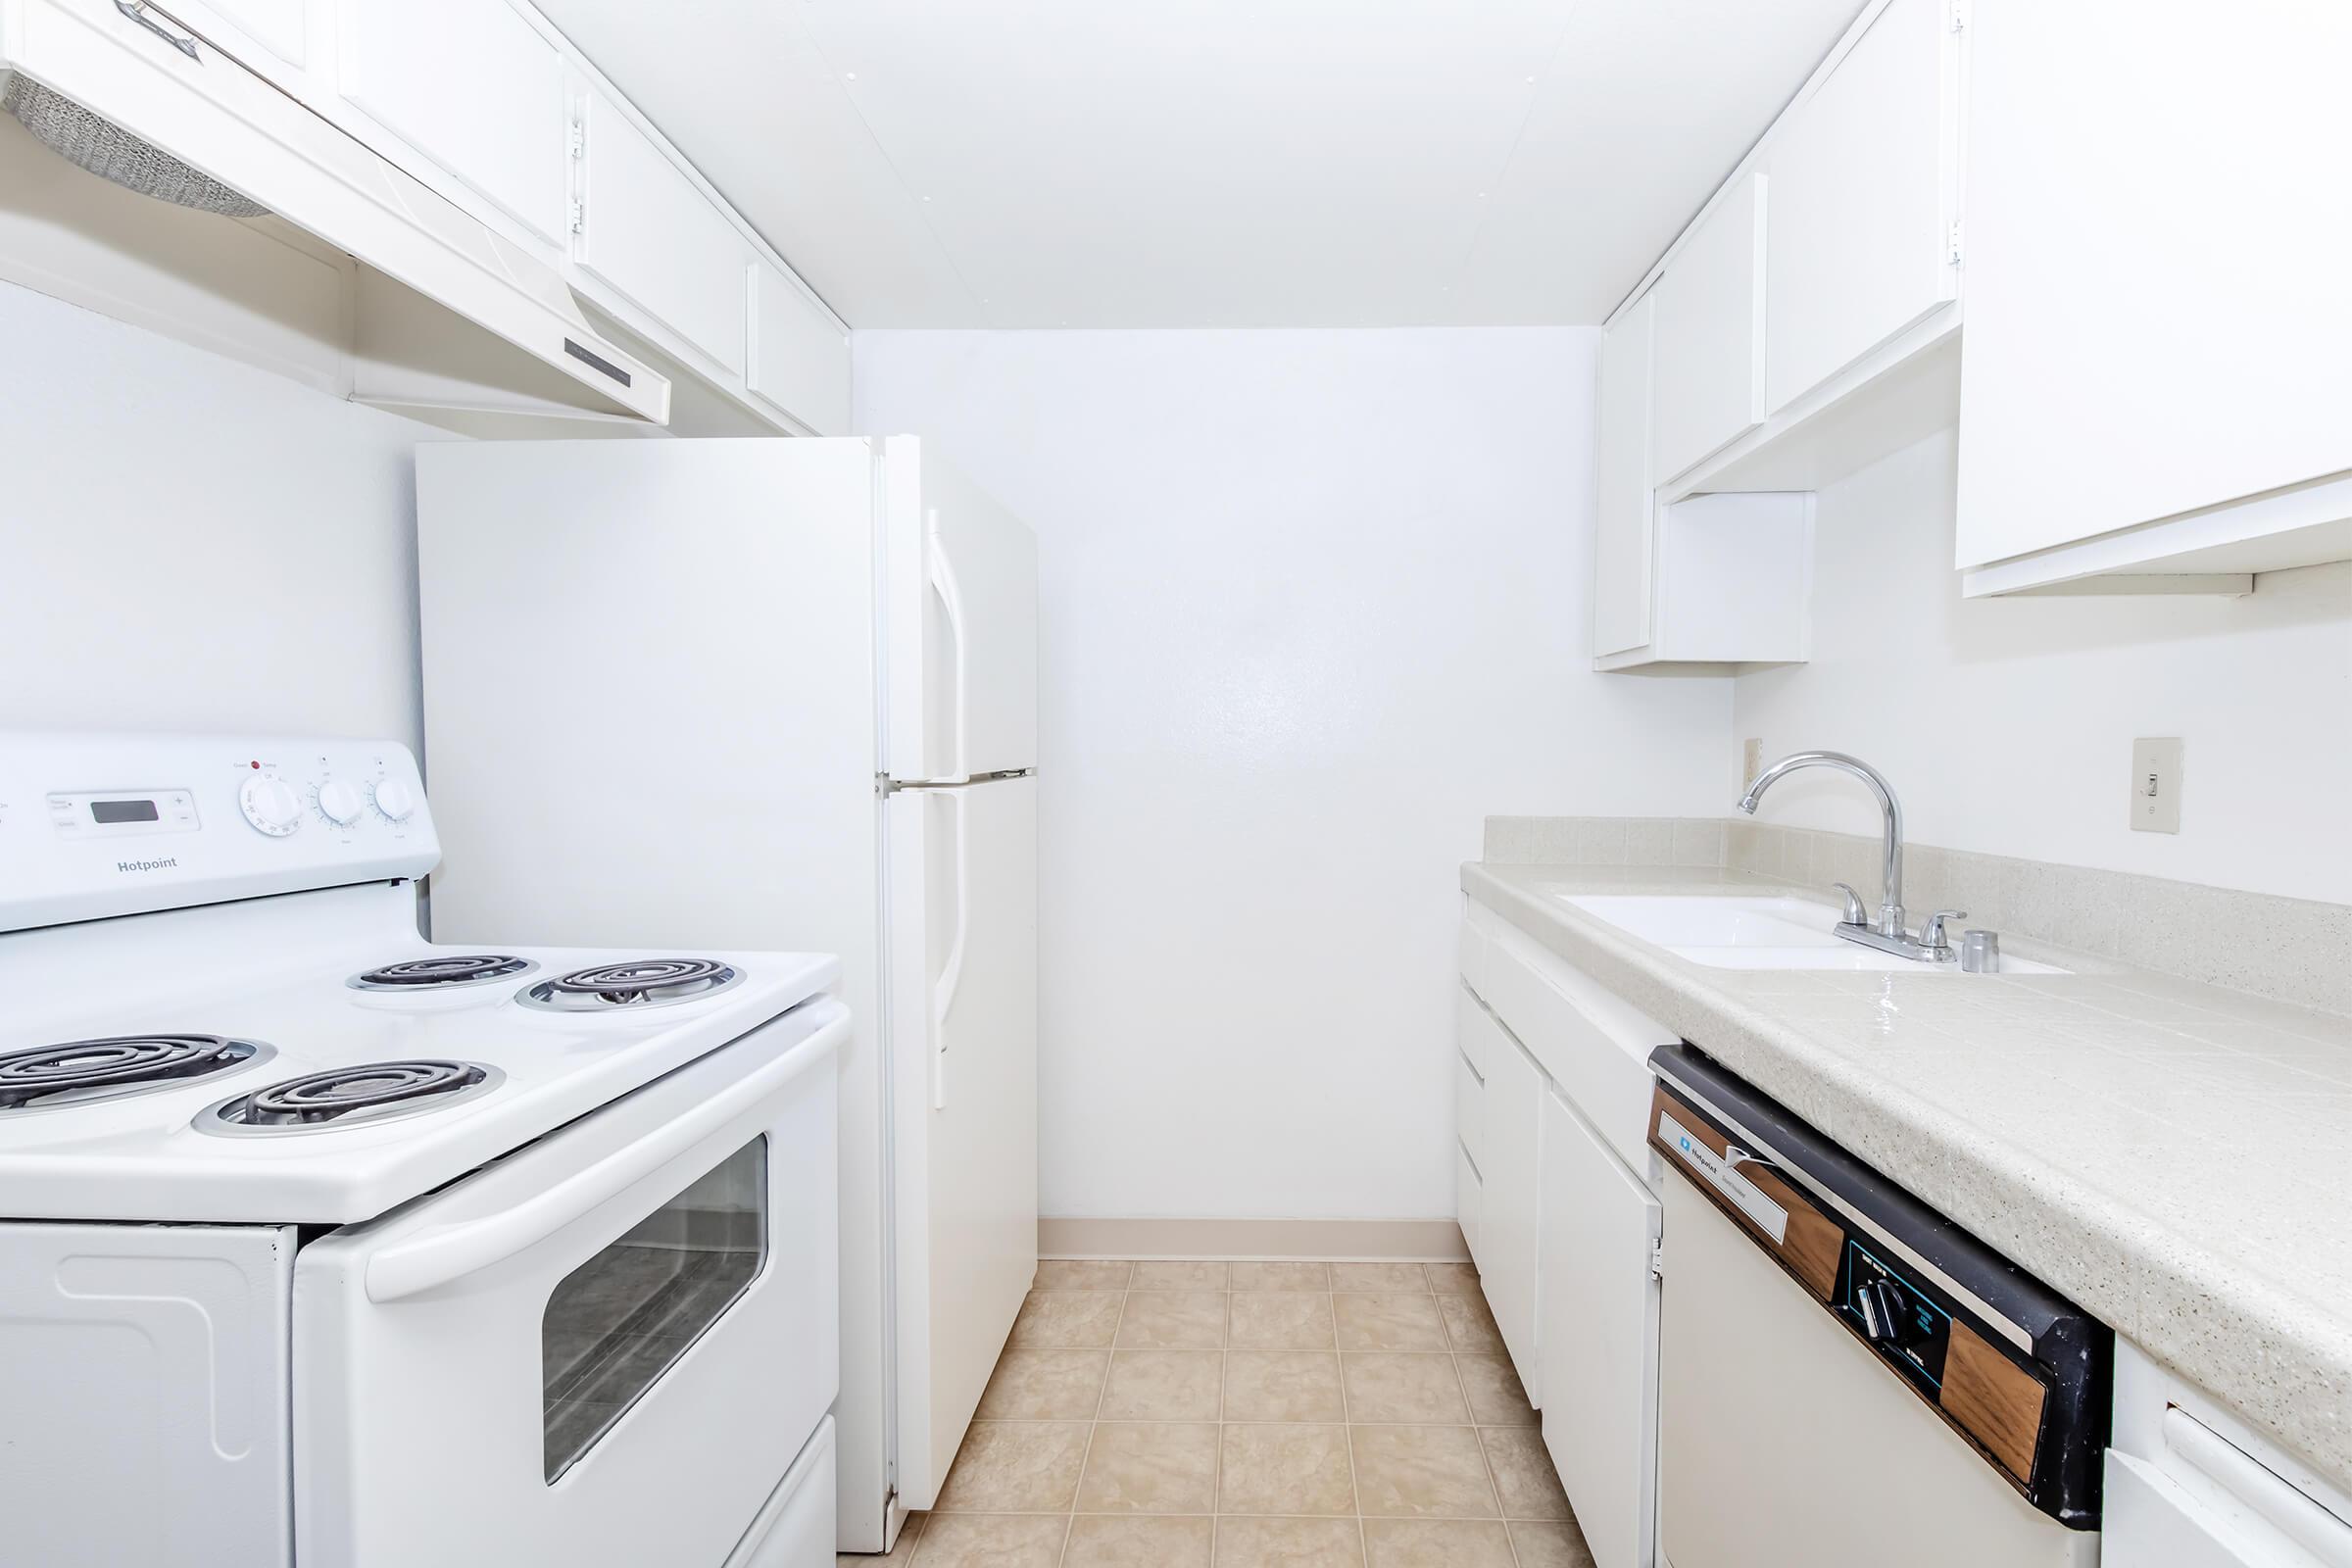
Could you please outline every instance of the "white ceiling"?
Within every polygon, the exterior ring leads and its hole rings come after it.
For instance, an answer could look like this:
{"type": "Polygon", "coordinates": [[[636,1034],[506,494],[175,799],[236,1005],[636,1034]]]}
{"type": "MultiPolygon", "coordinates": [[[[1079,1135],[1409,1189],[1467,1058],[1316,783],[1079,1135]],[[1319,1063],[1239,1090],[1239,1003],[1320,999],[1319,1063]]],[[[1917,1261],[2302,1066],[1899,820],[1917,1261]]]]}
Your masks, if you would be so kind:
{"type": "Polygon", "coordinates": [[[717,0],[651,8],[639,0],[537,0],[542,10],[653,119],[854,327],[1153,327],[1596,323],[1648,267],[1825,55],[1862,0],[1194,0],[1152,6],[1121,0],[717,0]]]}

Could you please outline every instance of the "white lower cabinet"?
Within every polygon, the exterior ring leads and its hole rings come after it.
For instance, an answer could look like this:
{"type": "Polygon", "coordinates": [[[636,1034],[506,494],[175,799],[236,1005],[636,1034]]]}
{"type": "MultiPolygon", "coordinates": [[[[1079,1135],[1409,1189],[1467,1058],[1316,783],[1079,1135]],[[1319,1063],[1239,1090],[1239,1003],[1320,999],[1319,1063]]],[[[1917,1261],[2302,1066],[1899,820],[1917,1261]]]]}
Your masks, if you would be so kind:
{"type": "Polygon", "coordinates": [[[1483,1009],[1478,1009],[1478,1027],[1490,1032],[1486,1080],[1483,1089],[1483,1160],[1479,1162],[1482,1198],[1480,1265],[1484,1292],[1513,1364],[1533,1402],[1542,1403],[1536,1308],[1540,1237],[1541,1186],[1540,1156],[1546,1080],[1532,1059],[1483,1009]]]}
{"type": "Polygon", "coordinates": [[[1659,1287],[1650,1265],[1661,1231],[1661,1202],[1555,1089],[1544,1094],[1543,1109],[1538,1343],[1543,1347],[1543,1436],[1598,1568],[1646,1568],[1652,1561],[1655,1503],[1659,1287]]]}

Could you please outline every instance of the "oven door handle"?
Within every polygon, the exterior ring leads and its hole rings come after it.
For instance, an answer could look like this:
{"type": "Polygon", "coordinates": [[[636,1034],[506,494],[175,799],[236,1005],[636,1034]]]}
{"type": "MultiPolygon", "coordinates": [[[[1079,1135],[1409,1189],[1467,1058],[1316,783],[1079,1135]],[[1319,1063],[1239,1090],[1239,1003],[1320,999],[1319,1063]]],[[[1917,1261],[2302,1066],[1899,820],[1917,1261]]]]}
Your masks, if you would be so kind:
{"type": "Polygon", "coordinates": [[[754,1071],[726,1091],[605,1158],[514,1206],[488,1215],[427,1228],[373,1254],[366,1264],[365,1285],[368,1300],[381,1304],[414,1297],[453,1282],[517,1254],[606,1203],[631,1186],[712,1136],[749,1109],[820,1064],[829,1064],[850,1024],[843,1015],[754,1071]]]}

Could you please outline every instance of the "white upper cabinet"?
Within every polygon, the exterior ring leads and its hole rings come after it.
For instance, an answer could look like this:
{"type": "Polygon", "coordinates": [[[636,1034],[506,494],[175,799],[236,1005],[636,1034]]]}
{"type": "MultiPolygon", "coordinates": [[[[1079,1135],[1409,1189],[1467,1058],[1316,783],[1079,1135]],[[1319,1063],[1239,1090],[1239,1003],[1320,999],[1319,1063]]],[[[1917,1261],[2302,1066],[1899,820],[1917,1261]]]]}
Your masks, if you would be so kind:
{"type": "Polygon", "coordinates": [[[2255,571],[2352,556],[2352,196],[2344,162],[2352,141],[2352,7],[2335,0],[2249,0],[2223,8],[2180,0],[2127,6],[1986,1],[1972,21],[1966,231],[1968,290],[1959,437],[1957,564],[1969,568],[1968,593],[2015,591],[2085,576],[2255,571]]]}
{"type": "Polygon", "coordinates": [[[311,0],[174,0],[168,10],[172,17],[259,74],[281,82],[287,75],[279,67],[302,68],[311,65],[310,23],[311,0]]]}
{"type": "Polygon", "coordinates": [[[746,368],[746,269],[755,254],[741,234],[655,141],[601,91],[587,92],[582,112],[583,158],[582,210],[574,253],[582,269],[727,371],[740,377],[746,368]]]}
{"type": "Polygon", "coordinates": [[[1958,190],[1959,103],[1956,35],[1950,25],[1950,0],[1891,0],[1814,93],[1793,107],[1777,126],[1767,157],[1772,208],[1766,247],[1766,411],[1775,414],[1956,296],[1959,276],[1952,249],[1958,190]]]}
{"type": "Polygon", "coordinates": [[[1725,189],[1712,210],[1674,256],[1654,289],[1652,479],[1662,483],[1757,426],[1764,416],[1766,179],[1752,171],[1725,189]]]}
{"type": "Polygon", "coordinates": [[[850,415],[850,360],[848,338],[832,317],[793,279],[765,261],[754,259],[749,270],[749,391],[819,435],[847,434],[850,415]]]}
{"type": "Polygon", "coordinates": [[[565,63],[556,45],[502,0],[338,0],[342,94],[349,102],[548,242],[562,242],[567,200],[565,63]]]}
{"type": "Polygon", "coordinates": [[[1650,469],[1651,362],[1654,291],[1621,316],[1604,336],[1599,350],[1595,457],[1595,538],[1593,575],[1593,656],[1601,658],[1645,645],[1651,637],[1654,494],[1650,469]]]}

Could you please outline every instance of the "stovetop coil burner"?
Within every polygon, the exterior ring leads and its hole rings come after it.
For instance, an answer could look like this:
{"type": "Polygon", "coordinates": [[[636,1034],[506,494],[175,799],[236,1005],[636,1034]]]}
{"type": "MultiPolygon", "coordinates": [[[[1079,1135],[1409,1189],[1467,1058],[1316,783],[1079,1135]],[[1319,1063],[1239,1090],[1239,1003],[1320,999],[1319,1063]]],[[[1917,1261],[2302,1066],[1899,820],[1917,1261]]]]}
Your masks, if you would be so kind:
{"type": "Polygon", "coordinates": [[[200,1130],[219,1133],[271,1133],[322,1131],[376,1124],[436,1110],[490,1090],[504,1077],[495,1066],[442,1059],[412,1059],[361,1064],[324,1070],[274,1084],[212,1106],[196,1119],[200,1130]]]}
{"type": "Polygon", "coordinates": [[[207,1034],[158,1035],[96,1038],[0,1054],[0,1110],[63,1107],[167,1088],[268,1058],[272,1050],[261,1043],[207,1034]]]}
{"type": "Polygon", "coordinates": [[[507,955],[471,954],[433,956],[391,963],[351,977],[345,984],[358,990],[410,993],[477,984],[523,975],[536,967],[529,960],[507,955]]]}
{"type": "Polygon", "coordinates": [[[742,972],[718,960],[707,958],[666,958],[614,962],[577,970],[531,986],[516,999],[525,1005],[564,1012],[594,1012],[662,1006],[702,999],[740,983],[742,972]]]}

